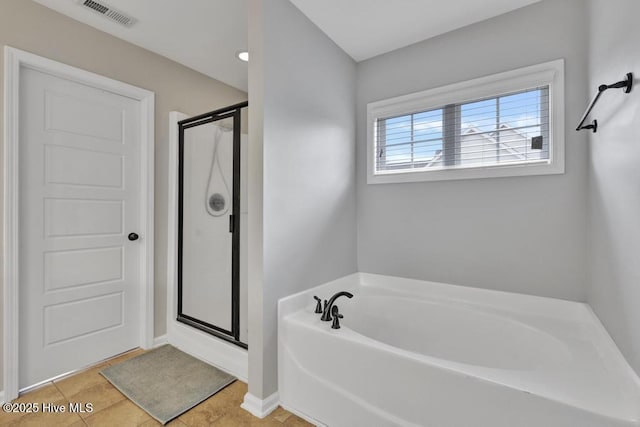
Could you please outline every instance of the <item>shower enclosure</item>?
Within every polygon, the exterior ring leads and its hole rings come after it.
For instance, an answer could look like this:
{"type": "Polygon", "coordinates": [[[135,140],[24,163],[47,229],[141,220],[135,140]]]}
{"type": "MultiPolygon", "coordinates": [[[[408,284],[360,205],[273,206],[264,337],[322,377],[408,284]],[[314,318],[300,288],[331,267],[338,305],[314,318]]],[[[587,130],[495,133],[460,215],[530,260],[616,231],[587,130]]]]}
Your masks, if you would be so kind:
{"type": "Polygon", "coordinates": [[[243,163],[242,152],[247,140],[246,135],[242,134],[242,112],[249,104],[245,102],[178,122],[179,137],[178,184],[178,267],[177,320],[246,349],[246,312],[241,305],[241,300],[246,303],[246,292],[241,292],[242,226],[246,217],[246,212],[242,188],[243,163]]]}

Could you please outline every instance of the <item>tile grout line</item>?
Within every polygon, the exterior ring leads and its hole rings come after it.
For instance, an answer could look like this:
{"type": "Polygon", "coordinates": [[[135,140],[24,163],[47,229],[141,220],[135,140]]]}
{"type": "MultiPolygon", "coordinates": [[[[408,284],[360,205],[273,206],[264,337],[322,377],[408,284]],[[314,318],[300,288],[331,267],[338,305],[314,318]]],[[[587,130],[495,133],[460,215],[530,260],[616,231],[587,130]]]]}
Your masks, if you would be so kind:
{"type": "MultiPolygon", "coordinates": [[[[70,398],[68,398],[64,392],[59,388],[55,381],[51,381],[51,383],[59,393],[63,396],[64,400],[66,400],[67,404],[71,403],[70,402],[70,398]]],[[[78,419],[86,426],[88,427],[88,426],[84,420],[83,417],[78,414],[76,414],[78,419]]]]}
{"type": "MultiPolygon", "coordinates": [[[[61,379],[62,380],[68,379],[73,377],[77,375],[81,375],[91,370],[100,367],[101,365],[112,366],[108,363],[108,359],[93,366],[88,367],[79,372],[73,374],[61,379]]],[[[85,426],[89,426],[86,420],[92,416],[98,413],[109,409],[116,404],[121,401],[118,401],[98,411],[92,413],[85,418],[79,414],[78,417],[82,422],[85,426]]],[[[71,397],[67,397],[65,393],[61,389],[54,381],[50,381],[67,402],[70,402],[71,397]]],[[[110,383],[109,384],[110,387],[114,387],[110,383]]],[[[117,355],[114,359],[118,357],[117,355]]]]}
{"type": "Polygon", "coordinates": [[[69,400],[69,399],[65,394],[57,385],[53,380],[51,383],[56,389],[65,399],[69,400]]]}

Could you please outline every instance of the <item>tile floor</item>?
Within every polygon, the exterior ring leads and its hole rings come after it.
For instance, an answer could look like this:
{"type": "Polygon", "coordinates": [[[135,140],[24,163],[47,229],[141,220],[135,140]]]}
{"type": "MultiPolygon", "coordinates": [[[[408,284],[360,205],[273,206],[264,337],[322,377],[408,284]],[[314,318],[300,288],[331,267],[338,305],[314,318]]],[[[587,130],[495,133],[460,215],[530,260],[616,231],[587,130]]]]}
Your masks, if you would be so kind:
{"type": "MultiPolygon", "coordinates": [[[[116,427],[139,426],[148,427],[162,425],[130,401],[99,374],[100,370],[109,365],[113,365],[144,352],[136,350],[104,362],[91,368],[71,376],[54,381],[21,396],[15,401],[25,403],[46,402],[61,405],[70,402],[92,402],[94,411],[90,413],[66,413],[7,414],[0,410],[0,427],[11,426],[33,426],[42,427],[65,426],[81,427],[86,426],[101,426],[116,427]]],[[[224,389],[166,425],[171,427],[242,426],[289,426],[294,427],[312,425],[280,407],[264,419],[258,419],[242,409],[240,405],[247,390],[247,385],[239,380],[224,389]]]]}

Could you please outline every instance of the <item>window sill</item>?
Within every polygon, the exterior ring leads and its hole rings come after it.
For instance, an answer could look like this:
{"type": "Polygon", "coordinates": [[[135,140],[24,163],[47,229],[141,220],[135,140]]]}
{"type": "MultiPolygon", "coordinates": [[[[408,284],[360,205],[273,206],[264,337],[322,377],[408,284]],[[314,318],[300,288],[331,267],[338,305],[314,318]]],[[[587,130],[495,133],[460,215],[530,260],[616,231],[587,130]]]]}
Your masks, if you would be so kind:
{"type": "Polygon", "coordinates": [[[539,164],[524,164],[514,165],[449,168],[437,170],[397,171],[386,173],[379,173],[367,176],[367,184],[384,184],[452,180],[476,179],[541,175],[564,174],[564,163],[559,162],[551,163],[544,162],[539,164]]]}

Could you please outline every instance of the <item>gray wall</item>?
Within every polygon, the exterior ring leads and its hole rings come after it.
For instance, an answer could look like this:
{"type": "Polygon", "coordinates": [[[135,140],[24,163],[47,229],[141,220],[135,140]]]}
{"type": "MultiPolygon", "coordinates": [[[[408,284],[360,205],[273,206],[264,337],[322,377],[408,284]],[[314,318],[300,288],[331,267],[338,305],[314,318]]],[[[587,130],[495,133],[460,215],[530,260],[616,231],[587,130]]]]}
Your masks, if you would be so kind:
{"type": "Polygon", "coordinates": [[[588,101],[586,63],[586,16],[583,0],[556,0],[541,2],[360,63],[357,67],[357,167],[358,267],[362,271],[584,301],[586,297],[586,230],[587,136],[572,129],[588,101]],[[548,61],[564,57],[566,70],[566,174],[560,175],[394,184],[366,185],[366,103],[548,61]]]}
{"type": "MultiPolygon", "coordinates": [[[[155,153],[156,157],[155,200],[155,336],[166,334],[166,294],[167,210],[168,120],[170,111],[175,110],[194,115],[246,100],[247,94],[163,57],[85,25],[31,1],[23,0],[0,0],[0,46],[8,45],[150,90],[155,91],[155,153]]],[[[3,55],[0,55],[0,80],[4,79],[3,55]]],[[[2,132],[2,106],[0,102],[0,135],[2,132]]],[[[0,98],[3,98],[2,87],[0,83],[0,98]]],[[[0,165],[0,180],[2,174],[0,165]]]]}
{"type": "Polygon", "coordinates": [[[605,93],[594,110],[593,116],[598,119],[599,126],[596,134],[590,134],[589,190],[590,206],[589,228],[591,237],[589,302],[636,372],[640,373],[640,244],[640,61],[637,42],[640,38],[640,30],[637,19],[640,14],[640,3],[635,0],[593,0],[589,2],[590,14],[589,91],[593,93],[599,84],[617,82],[628,72],[633,72],[635,76],[634,87],[631,93],[626,95],[620,90],[612,90],[605,93]]]}
{"type": "MultiPolygon", "coordinates": [[[[355,158],[355,62],[287,0],[255,0],[250,2],[250,25],[249,42],[252,58],[249,73],[250,103],[263,106],[250,116],[250,189],[249,212],[258,212],[252,205],[253,171],[252,160],[260,148],[254,145],[262,142],[263,157],[263,279],[261,301],[256,301],[256,281],[251,278],[255,267],[250,266],[249,373],[249,392],[261,399],[277,391],[277,299],[298,292],[356,271],[355,158]],[[262,124],[263,141],[258,138],[262,124]]],[[[256,263],[255,253],[249,253],[249,264],[256,263]]],[[[250,219],[250,245],[253,240],[251,224],[256,224],[250,219]]]]}

